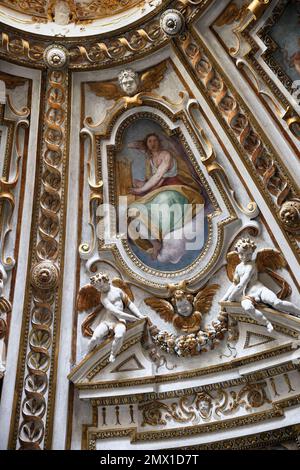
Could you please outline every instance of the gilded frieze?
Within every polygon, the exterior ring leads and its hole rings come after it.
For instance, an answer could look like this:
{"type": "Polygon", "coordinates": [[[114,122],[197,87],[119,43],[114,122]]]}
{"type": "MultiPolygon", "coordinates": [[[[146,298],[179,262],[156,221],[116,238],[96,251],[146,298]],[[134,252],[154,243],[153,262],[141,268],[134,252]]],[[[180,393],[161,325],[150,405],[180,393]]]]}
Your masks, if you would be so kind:
{"type": "Polygon", "coordinates": [[[10,448],[35,449],[51,447],[53,413],[55,398],[56,364],[56,350],[59,330],[61,289],[59,286],[63,256],[64,232],[64,193],[67,182],[66,173],[66,165],[68,134],[68,73],[64,71],[48,71],[45,87],[45,101],[43,131],[40,143],[40,165],[41,175],[37,189],[33,220],[38,222],[32,224],[32,248],[30,266],[27,281],[27,288],[23,321],[23,334],[20,348],[19,365],[16,387],[15,412],[12,422],[10,448]]]}

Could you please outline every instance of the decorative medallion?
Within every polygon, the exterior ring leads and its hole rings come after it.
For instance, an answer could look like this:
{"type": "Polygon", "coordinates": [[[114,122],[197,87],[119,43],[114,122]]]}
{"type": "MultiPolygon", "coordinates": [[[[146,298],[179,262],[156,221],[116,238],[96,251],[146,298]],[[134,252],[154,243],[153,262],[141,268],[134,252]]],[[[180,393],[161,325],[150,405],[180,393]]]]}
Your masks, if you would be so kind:
{"type": "Polygon", "coordinates": [[[291,232],[295,233],[299,233],[300,231],[300,200],[296,198],[291,200],[284,203],[280,211],[280,217],[286,229],[291,232]]]}
{"type": "Polygon", "coordinates": [[[45,49],[44,54],[44,60],[48,67],[52,69],[62,69],[67,66],[68,62],[68,51],[64,46],[60,45],[51,45],[45,49]]]}
{"type": "Polygon", "coordinates": [[[183,14],[179,11],[174,9],[168,9],[161,15],[160,24],[161,28],[166,35],[169,36],[174,37],[181,33],[184,27],[185,22],[183,14]]]}
{"type": "Polygon", "coordinates": [[[40,290],[53,290],[57,288],[59,277],[59,271],[56,265],[50,261],[42,261],[35,266],[32,271],[32,284],[35,289],[40,290]]]}

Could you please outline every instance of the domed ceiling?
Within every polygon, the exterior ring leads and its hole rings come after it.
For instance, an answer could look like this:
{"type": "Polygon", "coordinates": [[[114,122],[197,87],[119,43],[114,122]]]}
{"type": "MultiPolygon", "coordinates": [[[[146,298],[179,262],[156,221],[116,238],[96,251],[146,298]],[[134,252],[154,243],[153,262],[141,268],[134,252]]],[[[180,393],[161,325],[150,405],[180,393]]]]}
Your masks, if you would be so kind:
{"type": "Polygon", "coordinates": [[[51,36],[74,36],[98,34],[104,33],[127,26],[140,20],[155,10],[159,10],[161,4],[167,5],[169,1],[154,0],[46,0],[0,0],[0,21],[6,24],[29,32],[51,36]]]}
{"type": "Polygon", "coordinates": [[[78,21],[92,20],[110,16],[121,12],[136,5],[141,5],[148,2],[144,0],[69,0],[65,1],[61,0],[1,0],[0,4],[8,7],[16,11],[42,19],[48,20],[52,20],[55,14],[55,9],[58,5],[58,8],[66,10],[68,7],[73,20],[78,21]]]}

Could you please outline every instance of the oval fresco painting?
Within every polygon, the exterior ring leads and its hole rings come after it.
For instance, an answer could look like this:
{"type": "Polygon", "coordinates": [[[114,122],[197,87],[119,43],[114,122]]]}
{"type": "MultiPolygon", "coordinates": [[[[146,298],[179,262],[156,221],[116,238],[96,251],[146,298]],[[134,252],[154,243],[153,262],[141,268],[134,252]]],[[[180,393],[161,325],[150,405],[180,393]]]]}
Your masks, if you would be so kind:
{"type": "Polygon", "coordinates": [[[116,156],[117,184],[117,198],[119,202],[119,214],[125,214],[127,230],[128,244],[135,255],[146,265],[156,270],[169,272],[181,270],[192,264],[202,252],[208,237],[208,215],[214,213],[214,208],[200,179],[189,159],[186,150],[177,135],[168,136],[160,124],[150,119],[140,118],[128,126],[123,133],[121,146],[116,156]]]}

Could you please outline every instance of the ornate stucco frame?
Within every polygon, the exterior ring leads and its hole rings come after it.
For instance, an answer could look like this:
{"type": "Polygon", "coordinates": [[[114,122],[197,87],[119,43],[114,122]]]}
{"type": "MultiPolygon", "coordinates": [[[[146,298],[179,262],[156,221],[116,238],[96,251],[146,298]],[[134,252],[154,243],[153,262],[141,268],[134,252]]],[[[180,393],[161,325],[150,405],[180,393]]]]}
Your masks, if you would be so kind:
{"type": "Polygon", "coordinates": [[[204,249],[197,259],[187,268],[173,272],[157,271],[146,266],[132,253],[127,241],[118,239],[98,244],[98,250],[103,251],[112,251],[118,266],[122,268],[130,278],[142,285],[158,289],[163,289],[170,279],[187,280],[192,284],[199,282],[212,270],[220,257],[224,240],[224,231],[226,226],[232,223],[238,218],[230,200],[218,178],[214,173],[210,174],[206,167],[205,162],[207,155],[194,119],[191,115],[190,104],[190,99],[187,95],[178,103],[174,104],[166,101],[163,97],[148,94],[141,98],[141,103],[128,109],[123,107],[115,113],[111,109],[102,123],[89,125],[89,119],[84,120],[89,132],[94,131],[92,135],[93,141],[92,146],[96,149],[97,157],[96,181],[101,179],[103,172],[103,168],[107,167],[108,188],[103,194],[103,201],[117,207],[116,196],[114,188],[116,176],[115,163],[115,156],[121,142],[121,134],[128,125],[136,120],[147,117],[160,125],[168,135],[178,135],[194,168],[203,184],[215,210],[209,217],[209,237],[204,249]]]}

